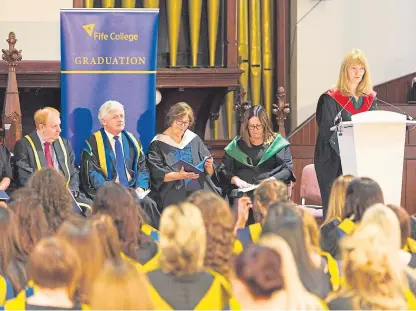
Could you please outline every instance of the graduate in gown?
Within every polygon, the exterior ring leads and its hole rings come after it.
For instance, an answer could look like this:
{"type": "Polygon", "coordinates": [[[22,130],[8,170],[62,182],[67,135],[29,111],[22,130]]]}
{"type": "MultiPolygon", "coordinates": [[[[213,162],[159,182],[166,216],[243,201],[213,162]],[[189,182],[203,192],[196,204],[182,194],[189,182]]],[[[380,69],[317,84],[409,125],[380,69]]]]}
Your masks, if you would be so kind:
{"type": "Polygon", "coordinates": [[[219,170],[219,174],[229,193],[232,189],[249,187],[250,185],[259,183],[264,180],[271,179],[281,180],[288,185],[291,181],[295,181],[293,170],[292,156],[289,147],[289,142],[279,133],[272,132],[272,126],[265,110],[262,106],[256,106],[246,110],[241,128],[241,136],[237,136],[225,149],[225,154],[219,170]]]}
{"type": "Polygon", "coordinates": [[[171,107],[167,115],[167,125],[169,126],[163,133],[156,136],[150,144],[147,156],[147,162],[151,178],[151,186],[153,191],[158,194],[158,204],[159,208],[163,208],[169,205],[185,200],[188,195],[194,191],[202,189],[220,194],[222,190],[217,186],[218,180],[216,169],[212,156],[200,138],[194,133],[188,129],[192,124],[194,120],[193,112],[190,106],[184,102],[180,102],[171,107]],[[186,171],[185,167],[178,167],[174,165],[180,160],[195,166],[199,165],[200,170],[186,171]],[[190,187],[192,185],[196,187],[190,187]]]}
{"type": "MultiPolygon", "coordinates": [[[[123,105],[116,101],[107,101],[99,109],[98,117],[102,125],[101,129],[91,135],[86,141],[86,145],[82,153],[81,160],[81,174],[82,184],[86,192],[91,198],[95,198],[98,189],[108,182],[113,181],[118,183],[127,188],[132,188],[139,195],[149,189],[149,174],[146,166],[145,155],[143,154],[140,142],[133,134],[125,130],[125,113],[123,105]]],[[[147,195],[139,201],[145,212],[151,220],[151,226],[157,226],[160,216],[155,202],[147,195]]]]}
{"type": "Polygon", "coordinates": [[[338,141],[336,132],[329,130],[341,121],[350,121],[352,115],[371,110],[377,109],[375,98],[376,94],[372,89],[372,85],[367,61],[363,52],[359,50],[355,49],[345,55],[341,66],[339,76],[336,87],[327,91],[320,96],[316,111],[316,118],[318,129],[317,139],[315,149],[314,162],[322,199],[323,211],[323,215],[325,219],[332,184],[335,179],[342,174],[341,159],[340,160],[338,141]]]}
{"type": "Polygon", "coordinates": [[[82,210],[82,215],[90,215],[92,202],[80,191],[79,178],[79,172],[75,162],[75,155],[69,141],[60,136],[61,130],[61,126],[60,113],[54,108],[50,107],[46,107],[37,111],[34,116],[36,130],[17,141],[14,150],[15,177],[19,187],[25,186],[31,175],[43,167],[49,167],[54,168],[63,174],[67,182],[67,186],[76,202],[82,210]]]}

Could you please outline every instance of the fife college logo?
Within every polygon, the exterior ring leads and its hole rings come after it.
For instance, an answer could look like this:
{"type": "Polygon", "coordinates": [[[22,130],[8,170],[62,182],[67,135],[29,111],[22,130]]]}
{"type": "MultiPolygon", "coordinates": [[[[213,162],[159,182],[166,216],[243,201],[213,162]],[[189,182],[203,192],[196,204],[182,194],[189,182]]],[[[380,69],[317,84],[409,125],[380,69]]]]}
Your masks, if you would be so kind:
{"type": "Polygon", "coordinates": [[[82,27],[87,34],[95,40],[102,41],[126,41],[133,42],[138,41],[139,37],[140,36],[136,33],[130,33],[118,32],[120,33],[113,32],[109,32],[95,31],[95,24],[87,24],[82,26],[82,27]]]}

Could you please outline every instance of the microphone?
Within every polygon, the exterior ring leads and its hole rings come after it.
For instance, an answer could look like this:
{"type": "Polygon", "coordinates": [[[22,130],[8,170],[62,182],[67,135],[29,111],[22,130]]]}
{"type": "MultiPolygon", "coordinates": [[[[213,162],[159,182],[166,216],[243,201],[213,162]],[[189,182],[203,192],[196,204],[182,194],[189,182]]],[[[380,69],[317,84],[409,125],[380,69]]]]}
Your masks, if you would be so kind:
{"type": "Polygon", "coordinates": [[[334,124],[333,122],[334,126],[335,126],[337,122],[341,117],[342,111],[344,111],[347,105],[348,105],[352,98],[349,98],[349,100],[347,102],[338,113],[334,119],[334,124]]]}
{"type": "Polygon", "coordinates": [[[411,121],[415,120],[414,119],[412,116],[405,111],[396,106],[392,104],[382,100],[377,97],[376,96],[375,100],[379,101],[384,104],[385,104],[394,108],[398,111],[405,115],[406,115],[407,119],[411,121]]]}

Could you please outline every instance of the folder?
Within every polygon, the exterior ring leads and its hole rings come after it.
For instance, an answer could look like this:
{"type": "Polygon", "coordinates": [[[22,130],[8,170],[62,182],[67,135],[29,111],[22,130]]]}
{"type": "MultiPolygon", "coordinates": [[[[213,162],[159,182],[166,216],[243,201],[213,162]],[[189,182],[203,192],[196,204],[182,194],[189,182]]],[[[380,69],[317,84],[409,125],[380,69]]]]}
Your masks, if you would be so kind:
{"type": "Polygon", "coordinates": [[[5,192],[7,191],[1,190],[0,191],[0,201],[9,201],[10,198],[9,197],[7,193],[5,192]]]}
{"type": "MultiPolygon", "coordinates": [[[[200,163],[195,166],[194,165],[182,160],[177,161],[173,166],[174,170],[180,171],[182,167],[183,167],[186,172],[192,172],[200,175],[204,173],[204,167],[206,160],[212,157],[213,156],[206,156],[200,163]]],[[[185,187],[187,191],[194,191],[202,189],[201,182],[200,184],[199,179],[185,179],[184,181],[185,187]]]]}

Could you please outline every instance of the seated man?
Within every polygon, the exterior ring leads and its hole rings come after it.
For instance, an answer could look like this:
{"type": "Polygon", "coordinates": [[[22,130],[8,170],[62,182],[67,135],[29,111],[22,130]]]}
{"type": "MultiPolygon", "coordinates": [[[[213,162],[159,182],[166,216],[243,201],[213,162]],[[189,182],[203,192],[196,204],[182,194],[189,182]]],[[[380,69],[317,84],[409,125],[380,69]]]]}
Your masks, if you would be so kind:
{"type": "Polygon", "coordinates": [[[83,215],[90,214],[92,202],[81,193],[79,187],[79,172],[75,164],[75,156],[69,141],[60,137],[61,130],[60,125],[61,123],[59,111],[51,107],[46,107],[37,111],[34,116],[36,130],[17,141],[14,150],[16,177],[17,184],[21,187],[25,185],[29,178],[35,171],[39,170],[43,167],[47,167],[55,168],[61,172],[67,180],[67,185],[72,195],[82,210],[83,215]]]}
{"type": "MultiPolygon", "coordinates": [[[[102,128],[90,136],[86,141],[86,145],[82,153],[81,160],[81,179],[83,187],[88,195],[93,199],[100,187],[107,182],[114,181],[126,187],[134,188],[138,196],[149,188],[149,174],[139,140],[124,129],[125,125],[124,108],[122,104],[116,101],[107,101],[99,109],[98,115],[102,128]]],[[[148,195],[139,200],[143,208],[151,218],[150,225],[158,228],[158,221],[160,216],[156,204],[148,195]]]]}

